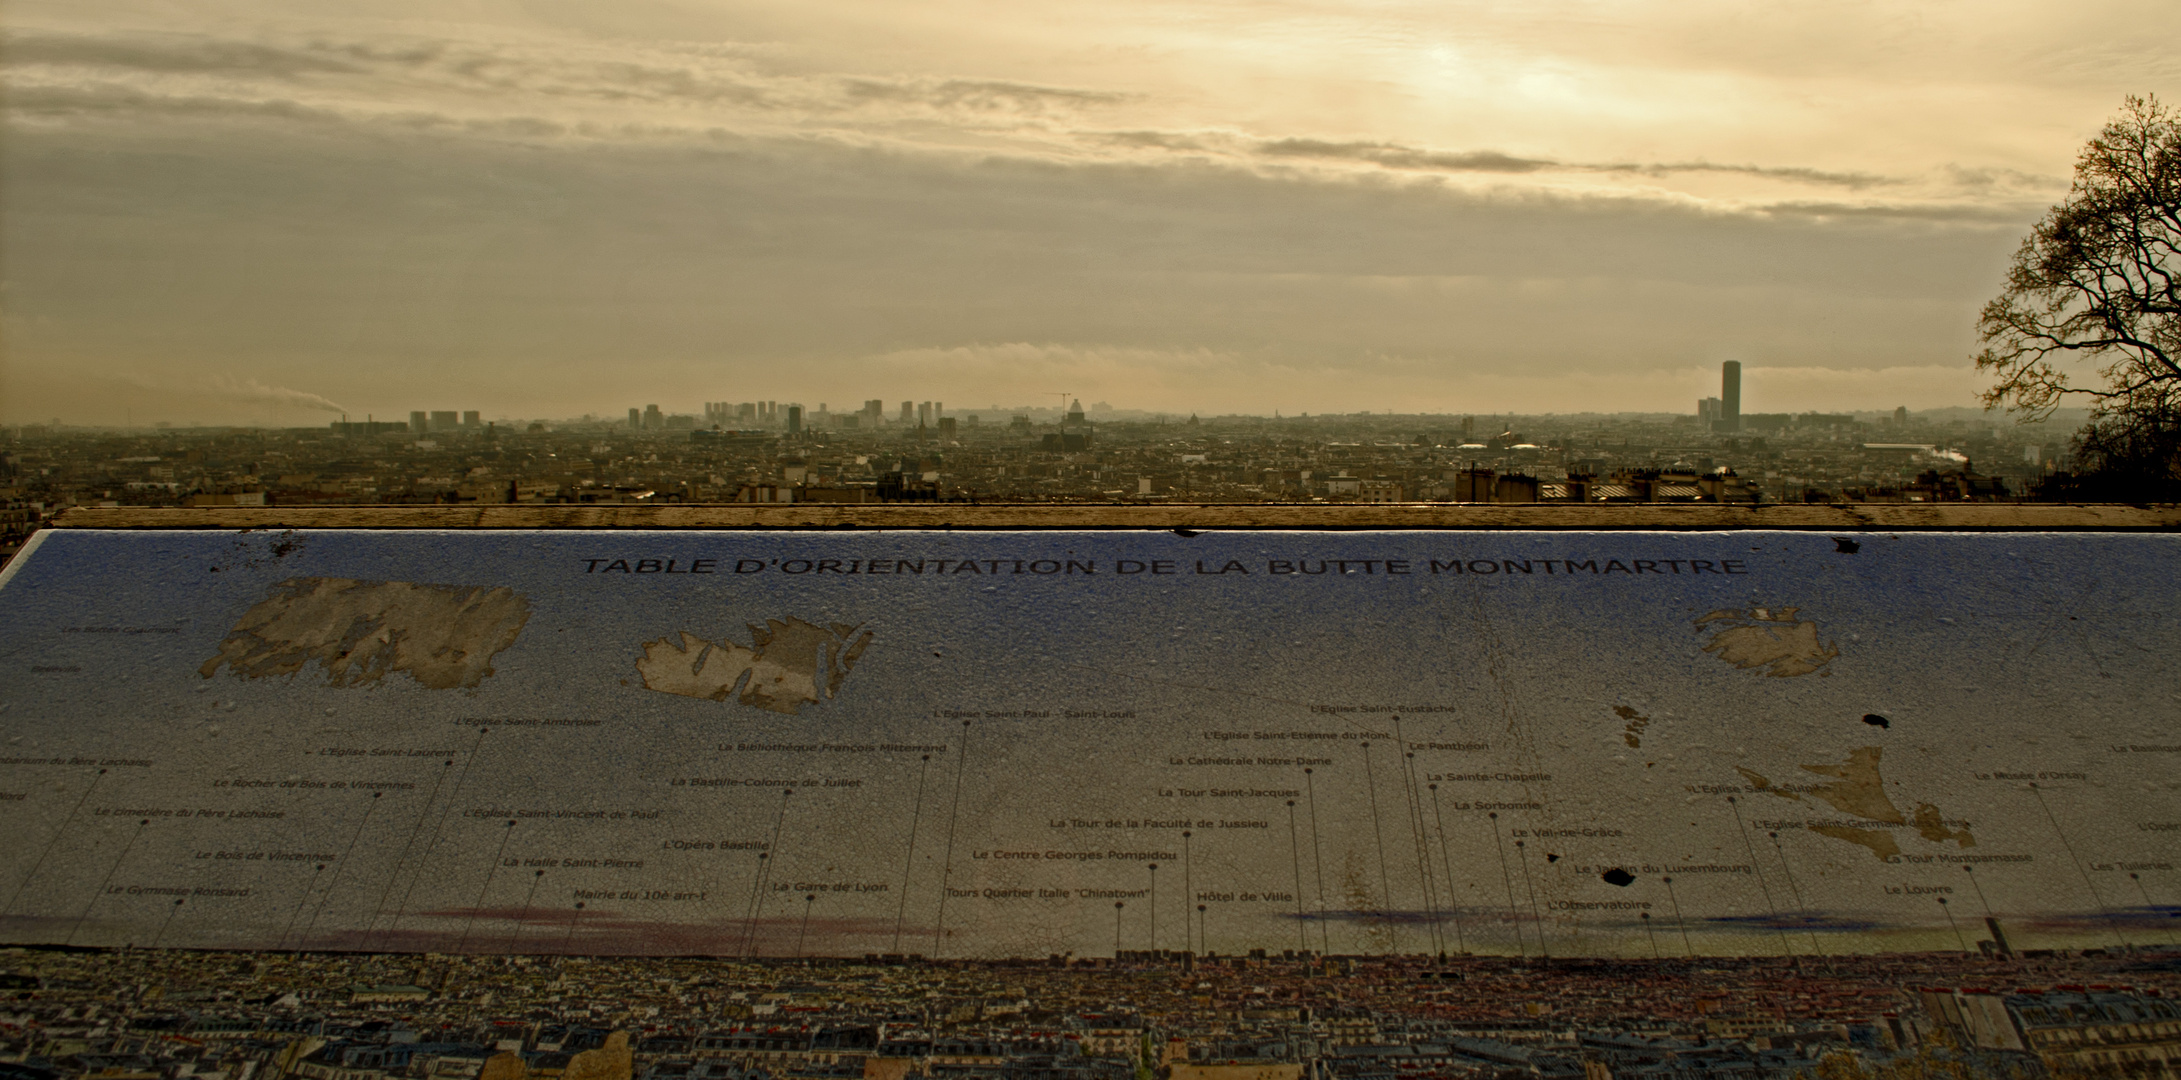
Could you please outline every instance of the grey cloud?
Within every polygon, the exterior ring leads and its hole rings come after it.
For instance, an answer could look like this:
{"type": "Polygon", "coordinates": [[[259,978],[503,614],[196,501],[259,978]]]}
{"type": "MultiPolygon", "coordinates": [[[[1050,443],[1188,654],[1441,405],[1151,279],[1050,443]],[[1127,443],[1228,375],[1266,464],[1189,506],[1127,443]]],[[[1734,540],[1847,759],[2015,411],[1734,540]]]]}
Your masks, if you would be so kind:
{"type": "Polygon", "coordinates": [[[482,88],[518,95],[615,103],[720,106],[772,111],[797,107],[815,112],[852,112],[890,105],[985,117],[999,115],[1043,116],[1132,101],[1128,94],[999,80],[821,75],[789,76],[765,72],[754,48],[714,48],[695,55],[686,49],[655,48],[625,52],[620,58],[579,53],[556,56],[473,43],[402,40],[336,40],[321,36],[299,44],[178,35],[121,34],[105,35],[17,34],[5,39],[6,58],[12,66],[84,69],[103,79],[128,74],[197,74],[290,81],[309,74],[351,77],[325,91],[377,106],[417,89],[473,92],[482,88]],[[372,87],[373,77],[401,80],[399,86],[372,87]]]}
{"type": "Polygon", "coordinates": [[[1438,152],[1386,143],[1354,142],[1336,142],[1297,138],[1288,138],[1263,143],[1257,149],[1258,153],[1270,156],[1365,162],[1395,169],[1459,172],[1528,173],[1558,167],[1558,162],[1542,159],[1522,158],[1495,151],[1438,152]]]}
{"type": "Polygon", "coordinates": [[[397,73],[406,79],[431,70],[457,87],[480,84],[498,89],[626,101],[678,101],[759,106],[767,104],[766,94],[755,86],[686,69],[633,62],[546,61],[511,51],[461,47],[444,42],[315,40],[296,46],[198,36],[131,34],[103,36],[17,33],[0,40],[0,54],[13,67],[43,66],[90,69],[106,77],[123,73],[219,75],[284,80],[311,74],[369,77],[397,73]]]}
{"type": "Polygon", "coordinates": [[[849,99],[860,101],[884,101],[981,112],[1006,111],[1039,113],[1054,107],[1069,109],[1109,105],[1130,100],[1130,95],[999,81],[977,80],[891,80],[868,78],[846,78],[839,81],[849,99]]]}
{"type": "Polygon", "coordinates": [[[1139,131],[1100,132],[1085,133],[1092,140],[1110,145],[1143,148],[1185,151],[1199,151],[1208,149],[1207,143],[1199,138],[1147,130],[1139,131]]]}
{"type": "Polygon", "coordinates": [[[6,96],[7,111],[23,117],[92,119],[117,123],[125,128],[135,121],[270,122],[296,130],[365,129],[370,126],[403,133],[444,135],[458,133],[496,140],[519,141],[553,140],[577,133],[592,138],[631,134],[656,136],[671,133],[658,131],[631,132],[626,126],[571,125],[536,116],[464,117],[419,109],[382,111],[365,117],[287,100],[189,94],[157,94],[106,82],[69,86],[31,86],[11,89],[6,96]]]}
{"type": "Polygon", "coordinates": [[[726,105],[764,109],[781,106],[780,95],[745,73],[625,60],[545,59],[511,52],[474,49],[443,49],[415,61],[419,67],[449,76],[457,87],[481,86],[503,91],[538,94],[550,97],[651,104],[726,105]]]}
{"type": "Polygon", "coordinates": [[[1898,179],[1863,173],[1834,172],[1804,167],[1783,167],[1703,163],[1587,163],[1515,156],[1497,151],[1438,151],[1382,142],[1342,142],[1288,137],[1257,144],[1256,153],[1267,156],[1353,162],[1377,165],[1388,169],[1439,172],[1522,174],[1553,171],[1644,174],[1657,176],[1704,172],[1737,174],[1856,189],[1902,183],[1898,179]]]}
{"type": "Polygon", "coordinates": [[[1949,163],[1944,170],[1949,179],[1958,186],[1969,189],[1987,191],[2003,187],[2048,192],[2066,189],[2068,182],[2065,178],[2031,174],[2017,170],[1992,167],[1971,168],[1949,163]]]}
{"type": "Polygon", "coordinates": [[[900,80],[858,76],[802,78],[770,77],[747,71],[704,70],[631,61],[536,63],[518,63],[505,57],[480,54],[448,59],[442,66],[457,76],[509,89],[523,89],[550,95],[652,103],[721,104],[767,110],[801,107],[821,112],[858,109],[884,104],[975,114],[1005,113],[1037,115],[1115,104],[1129,99],[1128,95],[991,80],[900,80]]]}
{"type": "Polygon", "coordinates": [[[1834,172],[1803,167],[1776,167],[1695,162],[1690,163],[1584,165],[1575,167],[1591,171],[1612,172],[1628,172],[1660,176],[1682,173],[1724,173],[1779,179],[1859,190],[1872,187],[1902,184],[1904,180],[1874,174],[1834,172]]]}
{"type": "Polygon", "coordinates": [[[412,67],[427,65],[441,59],[450,49],[441,42],[416,42],[375,44],[367,42],[338,42],[319,39],[310,43],[309,48],[317,53],[346,57],[375,64],[388,64],[412,67]]]}
{"type": "Polygon", "coordinates": [[[489,135],[518,138],[555,138],[568,134],[570,130],[568,125],[544,119],[529,117],[509,117],[487,120],[466,120],[460,125],[466,130],[489,135]]]}
{"type": "MultiPolygon", "coordinates": [[[[1067,107],[1116,104],[1124,95],[1006,82],[961,80],[814,79],[773,90],[688,69],[628,62],[552,63],[445,48],[413,51],[356,49],[385,63],[431,65],[462,78],[539,95],[628,101],[721,104],[773,112],[799,105],[821,113],[884,102],[978,114],[1036,115],[1054,103],[1067,107]]],[[[43,116],[248,117],[313,123],[375,123],[413,130],[461,131],[492,139],[553,140],[576,134],[589,139],[706,140],[716,144],[739,134],[715,125],[558,119],[528,111],[510,111],[498,116],[457,116],[435,107],[386,108],[371,99],[334,96],[321,101],[199,92],[158,94],[113,84],[90,83],[73,86],[31,84],[12,93],[7,106],[18,113],[43,116]]],[[[1893,181],[1880,177],[1803,168],[1701,163],[1569,163],[1490,151],[1435,151],[1393,143],[1291,138],[1255,141],[1224,132],[1183,133],[1141,130],[1076,133],[1088,144],[1174,152],[1168,167],[1184,168],[1203,154],[1243,162],[1250,158],[1363,164],[1391,170],[1519,175],[1557,171],[1659,174],[1713,172],[1763,175],[1854,189],[1893,181]]],[[[1750,212],[1817,218],[1868,217],[1975,223],[2012,219],[2013,208],[1792,202],[1762,207],[1750,212]]],[[[527,108],[519,98],[500,106],[527,108]]]]}
{"type": "Polygon", "coordinates": [[[76,116],[126,119],[191,117],[196,118],[239,117],[268,118],[319,124],[343,120],[338,113],[283,99],[256,100],[205,95],[160,95],[107,83],[75,86],[29,86],[9,89],[5,98],[7,111],[42,117],[76,116]]]}
{"type": "Polygon", "coordinates": [[[1766,204],[1756,212],[1767,216],[1785,218],[1892,220],[1967,225],[2016,225],[2036,215],[2030,208],[1981,205],[1870,204],[1797,201],[1766,204]]]}
{"type": "MultiPolygon", "coordinates": [[[[572,134],[597,135],[601,133],[537,117],[513,116],[486,118],[460,118],[441,113],[412,110],[374,116],[371,121],[419,133],[442,134],[459,133],[513,141],[557,139],[572,134]]],[[[345,122],[354,123],[353,118],[335,117],[345,122]]]]}
{"type": "MultiPolygon", "coordinates": [[[[668,135],[672,124],[576,125],[535,113],[552,113],[551,99],[642,105],[673,104],[730,108],[777,114],[792,110],[884,121],[888,107],[948,112],[977,125],[1033,122],[1053,115],[1114,106],[1133,100],[1126,94],[998,80],[766,75],[735,50],[680,64],[669,49],[604,60],[582,56],[541,57],[520,52],[444,43],[315,40],[304,47],[182,37],[29,35],[13,41],[10,50],[31,63],[64,63],[114,70],[258,73],[286,79],[310,72],[344,75],[399,74],[404,81],[435,73],[445,89],[472,92],[482,86],[505,92],[514,115],[495,121],[449,120],[446,125],[498,136],[552,138],[576,129],[595,134],[668,135]]],[[[1904,182],[1889,176],[1803,167],[1701,162],[1586,162],[1517,155],[1495,150],[1441,150],[1383,141],[1347,141],[1300,137],[1253,140],[1233,134],[1136,131],[1078,133],[1088,143],[1110,147],[1379,168],[1397,172],[1518,176],[1553,172],[1658,176],[1698,173],[1744,175],[1857,192],[1904,182]]],[[[229,111],[323,119],[341,101],[263,104],[250,97],[285,98],[280,94],[239,95],[229,111]]],[[[106,111],[119,112],[127,100],[141,101],[147,112],[218,111],[210,95],[201,91],[189,99],[108,97],[106,111]]],[[[359,86],[352,115],[380,115],[406,127],[427,126],[417,114],[390,110],[359,86]]],[[[1995,182],[1964,170],[1956,178],[1957,187],[1988,190],[1995,182]]],[[[30,107],[55,111],[51,97],[30,107]]]]}
{"type": "Polygon", "coordinates": [[[0,58],[12,67],[37,65],[131,70],[162,74],[238,74],[285,79],[307,74],[356,74],[367,70],[358,64],[310,51],[247,42],[181,35],[84,36],[16,32],[0,38],[0,58]]]}
{"type": "Polygon", "coordinates": [[[761,88],[744,83],[710,78],[688,70],[629,63],[608,63],[595,69],[606,86],[585,88],[589,93],[603,97],[622,97],[656,101],[673,100],[696,103],[729,103],[742,106],[768,108],[776,104],[771,95],[761,88]]]}

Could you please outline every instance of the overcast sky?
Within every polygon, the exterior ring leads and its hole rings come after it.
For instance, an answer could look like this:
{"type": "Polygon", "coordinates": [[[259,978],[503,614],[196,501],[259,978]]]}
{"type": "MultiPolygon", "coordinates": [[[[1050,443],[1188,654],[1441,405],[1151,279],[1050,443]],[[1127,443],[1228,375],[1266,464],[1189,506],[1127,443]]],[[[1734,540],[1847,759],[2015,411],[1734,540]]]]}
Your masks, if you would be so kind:
{"type": "Polygon", "coordinates": [[[1587,0],[1096,0],[8,0],[0,232],[6,322],[0,420],[324,423],[330,409],[404,417],[410,409],[480,409],[489,417],[551,417],[762,398],[852,409],[865,398],[943,400],[951,411],[1051,400],[1055,390],[1128,408],[1202,412],[1692,410],[1726,358],[1745,363],[1747,411],[1973,404],[1974,318],[2026,228],[2065,192],[2075,153],[2130,92],[2181,98],[2181,5],[2171,0],[1587,0]]]}

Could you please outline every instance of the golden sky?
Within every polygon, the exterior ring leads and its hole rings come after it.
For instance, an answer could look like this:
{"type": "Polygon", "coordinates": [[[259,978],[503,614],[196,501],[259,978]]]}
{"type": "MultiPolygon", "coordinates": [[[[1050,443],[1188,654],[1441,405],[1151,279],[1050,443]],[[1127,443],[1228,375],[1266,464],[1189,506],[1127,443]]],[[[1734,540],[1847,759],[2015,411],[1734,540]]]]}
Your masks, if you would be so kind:
{"type": "Polygon", "coordinates": [[[320,398],[356,414],[473,407],[503,418],[617,413],[634,403],[692,412],[705,400],[945,400],[951,411],[1049,400],[1055,389],[1129,408],[1193,411],[1685,411],[1714,387],[1719,360],[1744,362],[1749,411],[1971,404],[1973,321],[2028,224],[2065,193],[2074,154],[2130,93],[2181,97],[2181,4],[2158,2],[1631,0],[1401,3],[877,0],[418,0],[13,0],[3,9],[6,152],[0,163],[0,257],[7,317],[0,420],[321,422],[320,398]]]}

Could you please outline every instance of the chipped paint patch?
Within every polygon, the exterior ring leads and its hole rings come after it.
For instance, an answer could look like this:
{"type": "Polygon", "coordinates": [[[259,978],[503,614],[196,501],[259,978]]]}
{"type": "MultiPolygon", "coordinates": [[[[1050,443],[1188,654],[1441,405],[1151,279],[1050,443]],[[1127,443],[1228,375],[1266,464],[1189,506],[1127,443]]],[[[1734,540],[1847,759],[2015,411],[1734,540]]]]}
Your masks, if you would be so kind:
{"type": "Polygon", "coordinates": [[[792,617],[750,626],[755,648],[724,640],[713,642],[682,630],[679,643],[669,637],[645,643],[636,667],[646,689],[722,702],[733,696],[742,704],[794,716],[802,707],[835,697],[845,679],[873,638],[870,630],[856,636],[857,625],[839,624],[823,627],[792,617]]]}
{"type": "Polygon", "coordinates": [[[530,616],[530,602],[509,588],[327,578],[296,578],[279,583],[235,624],[216,655],[201,666],[198,673],[208,679],[224,666],[244,680],[292,674],[315,662],[325,673],[329,687],[352,687],[378,682],[390,673],[404,673],[430,689],[474,688],[493,673],[491,658],[513,644],[530,616]]]}
{"type": "Polygon", "coordinates": [[[1721,624],[1703,649],[1740,669],[1759,668],[1772,677],[1793,677],[1820,671],[1841,654],[1836,642],[1820,642],[1817,622],[1797,618],[1798,607],[1715,610],[1694,621],[1699,628],[1721,624]]]}

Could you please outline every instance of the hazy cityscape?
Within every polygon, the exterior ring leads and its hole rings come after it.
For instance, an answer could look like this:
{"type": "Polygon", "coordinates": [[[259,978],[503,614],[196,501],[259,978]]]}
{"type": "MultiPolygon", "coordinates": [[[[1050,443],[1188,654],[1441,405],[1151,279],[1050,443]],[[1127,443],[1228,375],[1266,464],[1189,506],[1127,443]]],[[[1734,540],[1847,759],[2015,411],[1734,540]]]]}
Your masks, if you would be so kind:
{"type": "Polygon", "coordinates": [[[2070,464],[2069,439],[2080,417],[2065,413],[2033,425],[1971,409],[1840,413],[1742,412],[1730,382],[1726,398],[1704,398],[1687,414],[1410,415],[1390,413],[1276,416],[1154,414],[1064,398],[1044,407],[966,407],[933,401],[871,399],[851,407],[769,401],[628,406],[626,412],[569,419],[486,419],[483,410],[416,410],[405,419],[343,418],[318,427],[209,427],[101,428],[35,424],[0,430],[0,484],[10,551],[34,524],[70,506],[172,507],[469,504],[978,502],[983,503],[1738,503],[2006,501],[2034,496],[2039,482],[2070,464]]]}

